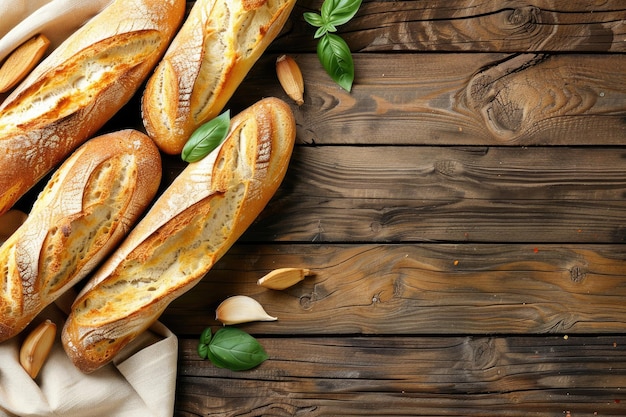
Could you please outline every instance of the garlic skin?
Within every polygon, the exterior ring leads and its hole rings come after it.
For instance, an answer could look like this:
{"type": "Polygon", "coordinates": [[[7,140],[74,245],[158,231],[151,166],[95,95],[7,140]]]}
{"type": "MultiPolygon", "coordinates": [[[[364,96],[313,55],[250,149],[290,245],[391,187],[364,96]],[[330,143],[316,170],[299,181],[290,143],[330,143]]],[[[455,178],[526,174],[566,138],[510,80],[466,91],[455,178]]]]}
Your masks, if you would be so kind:
{"type": "Polygon", "coordinates": [[[216,309],[216,319],[226,325],[231,325],[257,321],[276,321],[277,317],[270,316],[264,309],[260,303],[254,299],[247,296],[240,295],[230,297],[223,301],[216,309]]]}
{"type": "Polygon", "coordinates": [[[294,59],[287,55],[280,55],[276,61],[276,72],[280,83],[287,95],[297,103],[298,107],[304,103],[303,95],[304,93],[304,83],[301,71],[298,65],[294,59]]]}
{"type": "Polygon", "coordinates": [[[266,288],[277,290],[283,290],[292,286],[303,280],[307,276],[311,275],[311,271],[309,269],[299,268],[280,268],[272,271],[257,281],[257,284],[266,288]]]}
{"type": "Polygon", "coordinates": [[[26,337],[20,349],[19,356],[20,363],[26,372],[35,380],[41,368],[47,359],[53,345],[56,335],[57,325],[49,320],[45,320],[30,333],[26,337]]]}

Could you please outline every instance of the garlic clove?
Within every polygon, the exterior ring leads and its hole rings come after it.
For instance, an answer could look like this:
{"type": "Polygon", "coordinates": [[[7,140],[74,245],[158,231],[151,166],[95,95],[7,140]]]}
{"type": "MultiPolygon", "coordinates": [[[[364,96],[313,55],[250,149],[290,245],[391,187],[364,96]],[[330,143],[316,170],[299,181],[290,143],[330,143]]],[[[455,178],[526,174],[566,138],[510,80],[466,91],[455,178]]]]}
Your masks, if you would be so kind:
{"type": "Polygon", "coordinates": [[[294,100],[298,106],[302,105],[304,102],[303,96],[304,90],[304,85],[302,73],[298,65],[294,59],[287,55],[280,55],[276,61],[276,70],[279,81],[288,96],[294,100]]]}
{"type": "Polygon", "coordinates": [[[223,301],[216,309],[216,319],[226,325],[230,325],[256,321],[273,321],[277,320],[277,317],[270,316],[264,309],[260,303],[254,299],[247,296],[239,295],[230,297],[223,301]]]}
{"type": "Polygon", "coordinates": [[[278,290],[282,290],[292,286],[301,281],[307,276],[311,275],[310,269],[296,268],[280,268],[272,271],[257,281],[257,284],[266,288],[278,290]]]}
{"type": "Polygon", "coordinates": [[[39,325],[30,333],[26,337],[21,347],[19,357],[21,365],[32,378],[36,378],[40,370],[47,359],[53,345],[56,335],[56,324],[49,320],[46,320],[39,325]]]}

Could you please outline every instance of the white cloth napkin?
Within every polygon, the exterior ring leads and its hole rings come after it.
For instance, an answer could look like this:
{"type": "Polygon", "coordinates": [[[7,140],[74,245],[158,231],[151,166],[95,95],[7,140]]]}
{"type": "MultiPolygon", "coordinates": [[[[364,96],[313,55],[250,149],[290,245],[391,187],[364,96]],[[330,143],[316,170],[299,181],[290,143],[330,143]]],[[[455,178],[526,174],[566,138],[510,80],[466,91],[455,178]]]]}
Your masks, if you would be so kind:
{"type": "Polygon", "coordinates": [[[1,0],[0,5],[0,63],[12,51],[18,46],[36,34],[44,34],[51,42],[50,52],[72,33],[112,2],[112,0],[1,0]]]}
{"type": "MultiPolygon", "coordinates": [[[[28,416],[49,417],[172,417],[174,407],[178,346],[177,337],[164,326],[158,322],[123,350],[113,362],[89,375],[84,374],[75,368],[63,350],[59,337],[63,325],[65,306],[73,300],[73,294],[66,294],[55,305],[51,305],[38,316],[39,321],[49,318],[57,324],[58,336],[48,359],[37,378],[33,380],[19,364],[19,350],[22,339],[20,335],[0,344],[0,417],[28,416]]],[[[0,0],[0,63],[14,49],[35,34],[42,33],[50,39],[52,50],[78,28],[109,4],[113,0],[0,0]]]]}
{"type": "Polygon", "coordinates": [[[172,417],[174,408],[178,346],[177,337],[158,322],[123,350],[113,362],[90,374],[84,374],[75,367],[65,353],[60,341],[60,335],[65,315],[59,306],[71,301],[75,294],[68,293],[41,313],[33,325],[48,318],[57,324],[57,338],[49,357],[34,381],[19,364],[19,351],[22,337],[18,336],[0,344],[0,417],[27,416],[50,417],[172,417]]]}

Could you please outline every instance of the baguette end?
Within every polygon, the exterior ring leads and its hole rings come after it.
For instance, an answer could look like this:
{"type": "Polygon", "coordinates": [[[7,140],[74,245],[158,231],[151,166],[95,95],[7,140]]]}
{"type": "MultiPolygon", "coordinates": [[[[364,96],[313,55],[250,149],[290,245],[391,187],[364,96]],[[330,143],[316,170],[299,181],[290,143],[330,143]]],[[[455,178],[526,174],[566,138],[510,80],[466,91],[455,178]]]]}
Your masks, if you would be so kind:
{"type": "Polygon", "coordinates": [[[110,362],[115,355],[119,351],[118,345],[125,345],[130,341],[130,337],[120,338],[111,338],[103,337],[92,343],[86,343],[82,340],[85,336],[81,337],[81,328],[77,327],[70,328],[64,327],[62,335],[62,344],[67,355],[78,370],[86,374],[92,373],[110,362]]]}
{"type": "Polygon", "coordinates": [[[174,70],[170,61],[164,60],[157,68],[147,84],[142,96],[141,111],[145,129],[148,134],[164,153],[172,155],[179,154],[184,146],[184,138],[190,136],[181,127],[180,119],[186,115],[180,110],[188,107],[179,101],[180,87],[174,70]],[[146,99],[151,96],[153,100],[146,99]]]}

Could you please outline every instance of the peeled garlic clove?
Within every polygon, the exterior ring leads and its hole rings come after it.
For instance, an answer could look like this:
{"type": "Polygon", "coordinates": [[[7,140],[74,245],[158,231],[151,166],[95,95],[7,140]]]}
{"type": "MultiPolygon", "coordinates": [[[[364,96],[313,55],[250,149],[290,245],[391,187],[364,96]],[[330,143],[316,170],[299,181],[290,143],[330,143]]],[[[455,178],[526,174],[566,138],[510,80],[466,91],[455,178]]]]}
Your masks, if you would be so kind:
{"type": "Polygon", "coordinates": [[[257,281],[257,284],[266,288],[278,290],[282,290],[294,285],[302,280],[307,276],[311,275],[310,269],[296,268],[280,268],[272,271],[257,281]]]}
{"type": "Polygon", "coordinates": [[[304,90],[304,84],[301,71],[298,65],[294,59],[287,55],[280,55],[276,61],[276,70],[279,81],[281,85],[289,97],[295,101],[297,105],[302,105],[304,102],[303,96],[304,90]]]}
{"type": "Polygon", "coordinates": [[[226,325],[230,325],[256,321],[273,321],[277,320],[277,317],[270,316],[264,309],[259,302],[250,297],[241,295],[230,297],[223,301],[216,309],[216,319],[226,325]]]}
{"type": "Polygon", "coordinates": [[[54,342],[56,335],[56,324],[47,319],[34,329],[25,339],[21,347],[19,356],[21,365],[32,378],[36,378],[41,368],[48,357],[54,342]]]}

